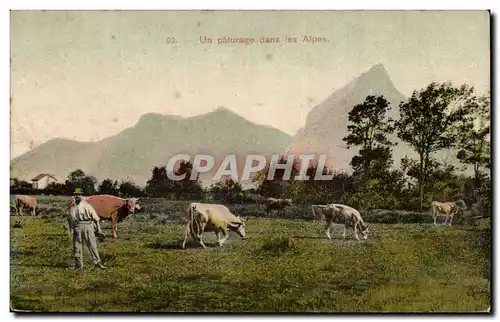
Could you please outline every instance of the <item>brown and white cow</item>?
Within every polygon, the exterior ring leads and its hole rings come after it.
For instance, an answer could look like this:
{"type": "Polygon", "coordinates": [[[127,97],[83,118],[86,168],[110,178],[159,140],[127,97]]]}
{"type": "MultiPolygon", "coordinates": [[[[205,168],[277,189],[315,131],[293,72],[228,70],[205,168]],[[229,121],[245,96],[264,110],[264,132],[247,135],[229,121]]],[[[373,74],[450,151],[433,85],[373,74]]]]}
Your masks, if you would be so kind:
{"type": "Polygon", "coordinates": [[[217,204],[191,203],[187,210],[188,214],[188,218],[183,237],[182,248],[184,248],[189,234],[191,235],[193,242],[196,241],[204,248],[206,248],[201,235],[205,232],[215,232],[219,246],[222,246],[223,244],[229,236],[228,230],[232,230],[242,237],[245,237],[245,225],[243,219],[231,213],[229,209],[225,206],[217,204]],[[221,232],[224,236],[221,240],[220,236],[221,232]]]}
{"type": "Polygon", "coordinates": [[[268,198],[265,200],[266,208],[266,212],[269,216],[269,214],[271,210],[275,210],[279,213],[281,212],[283,213],[286,206],[292,206],[292,199],[284,199],[268,198]]]}
{"type": "Polygon", "coordinates": [[[449,226],[451,226],[454,215],[462,211],[466,211],[467,207],[464,201],[462,199],[452,202],[445,202],[433,201],[431,204],[431,210],[432,216],[434,220],[434,225],[437,226],[437,217],[441,216],[445,216],[445,220],[444,225],[446,225],[449,219],[449,226]]]}
{"type": "Polygon", "coordinates": [[[37,201],[36,196],[20,195],[15,195],[15,201],[16,211],[18,215],[23,216],[23,210],[24,208],[31,209],[32,215],[35,216],[36,214],[37,201]]]}
{"type": "MultiPolygon", "coordinates": [[[[111,195],[93,195],[81,198],[93,207],[101,219],[111,220],[112,226],[112,236],[117,239],[117,223],[122,221],[130,214],[140,210],[139,198],[131,198],[125,199],[111,195]]],[[[74,203],[73,198],[70,202],[70,206],[74,203]]]]}
{"type": "Polygon", "coordinates": [[[354,232],[355,237],[358,241],[359,239],[357,232],[360,231],[364,239],[367,239],[369,230],[368,231],[368,226],[363,220],[359,212],[355,208],[340,204],[329,204],[325,205],[311,205],[313,216],[317,219],[322,219],[326,221],[325,231],[328,239],[331,239],[330,230],[332,223],[339,223],[344,224],[343,237],[345,239],[348,228],[351,228],[354,232]]]}

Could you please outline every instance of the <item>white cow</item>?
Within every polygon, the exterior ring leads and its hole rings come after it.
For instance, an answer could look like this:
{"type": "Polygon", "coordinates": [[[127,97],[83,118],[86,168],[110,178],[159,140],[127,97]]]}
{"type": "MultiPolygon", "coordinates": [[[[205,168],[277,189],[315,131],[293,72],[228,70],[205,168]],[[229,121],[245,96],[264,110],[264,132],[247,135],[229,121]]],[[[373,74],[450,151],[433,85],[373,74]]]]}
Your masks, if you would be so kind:
{"type": "Polygon", "coordinates": [[[329,204],[325,205],[313,205],[311,206],[314,217],[326,220],[325,232],[328,239],[331,239],[330,230],[333,223],[344,223],[343,238],[345,239],[348,228],[351,228],[354,232],[355,238],[359,241],[358,230],[362,233],[364,239],[367,239],[369,230],[367,224],[365,224],[359,212],[355,208],[340,204],[329,204]]]}
{"type": "Polygon", "coordinates": [[[270,198],[266,198],[264,202],[266,205],[266,212],[268,216],[271,210],[276,210],[278,214],[280,213],[284,213],[284,210],[286,206],[293,206],[292,199],[284,199],[270,198]]]}
{"type": "Polygon", "coordinates": [[[219,246],[222,246],[229,236],[228,230],[234,231],[243,238],[245,235],[245,227],[244,220],[241,218],[232,214],[226,206],[215,204],[191,203],[187,209],[188,215],[188,221],[184,233],[184,238],[182,244],[182,248],[185,248],[185,246],[188,234],[191,235],[193,242],[196,241],[204,248],[206,247],[202,239],[202,234],[205,232],[215,232],[219,246]],[[221,232],[224,236],[221,240],[220,236],[221,232]]]}
{"type": "Polygon", "coordinates": [[[462,199],[452,202],[443,202],[433,201],[431,204],[431,208],[432,216],[434,220],[434,225],[437,226],[437,217],[441,216],[445,216],[445,220],[444,225],[448,223],[451,228],[452,221],[454,217],[458,212],[467,210],[466,204],[462,199]]]}

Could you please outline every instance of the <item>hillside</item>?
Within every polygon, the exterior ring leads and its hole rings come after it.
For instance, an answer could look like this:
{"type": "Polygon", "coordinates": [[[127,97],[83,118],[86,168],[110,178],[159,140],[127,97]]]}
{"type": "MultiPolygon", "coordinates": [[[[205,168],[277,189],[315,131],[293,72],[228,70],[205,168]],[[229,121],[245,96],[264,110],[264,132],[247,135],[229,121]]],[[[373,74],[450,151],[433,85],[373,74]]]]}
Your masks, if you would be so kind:
{"type": "Polygon", "coordinates": [[[202,153],[210,154],[220,161],[228,153],[235,153],[239,160],[252,153],[260,153],[266,155],[283,152],[292,141],[292,137],[272,127],[252,123],[225,108],[219,108],[213,112],[188,118],[157,114],[144,114],[134,127],[128,128],[116,135],[97,142],[88,143],[59,139],[54,139],[11,161],[12,175],[26,180],[40,173],[53,173],[62,181],[70,171],[79,168],[101,180],[109,177],[117,180],[129,178],[143,186],[151,174],[151,169],[155,166],[166,165],[170,156],[179,153],[195,154],[202,153]]]}
{"type": "MultiPolygon", "coordinates": [[[[349,162],[356,153],[356,149],[347,149],[346,143],[341,140],[347,135],[348,114],[352,107],[363,102],[368,95],[382,95],[390,102],[391,106],[388,115],[394,119],[399,119],[398,104],[407,98],[395,87],[387,71],[383,65],[379,64],[373,66],[367,71],[354,79],[349,83],[333,93],[318,105],[308,114],[305,126],[297,131],[292,144],[289,148],[289,153],[296,154],[300,153],[321,154],[327,154],[327,164],[336,169],[350,170],[349,162]]],[[[416,154],[404,143],[397,139],[395,134],[390,138],[399,144],[394,148],[394,162],[396,166],[405,155],[416,158],[416,154]]],[[[436,156],[440,159],[452,156],[451,152],[441,152],[436,156]]]]}

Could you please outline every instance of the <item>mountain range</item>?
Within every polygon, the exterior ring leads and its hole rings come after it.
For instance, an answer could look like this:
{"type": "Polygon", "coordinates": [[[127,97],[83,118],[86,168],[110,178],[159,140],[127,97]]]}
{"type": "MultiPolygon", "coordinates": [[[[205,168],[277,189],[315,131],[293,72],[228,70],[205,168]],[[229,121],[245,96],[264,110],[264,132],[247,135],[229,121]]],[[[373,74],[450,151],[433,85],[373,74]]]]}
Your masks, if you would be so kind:
{"type": "MultiPolygon", "coordinates": [[[[115,135],[96,142],[81,142],[59,138],[51,140],[16,158],[11,161],[11,177],[27,180],[41,173],[51,173],[61,181],[73,170],[80,169],[100,180],[107,178],[115,180],[131,180],[142,186],[150,178],[152,167],[166,165],[170,157],[178,153],[193,155],[197,153],[204,153],[215,157],[217,166],[228,153],[236,153],[239,170],[244,163],[244,158],[249,154],[260,154],[265,155],[289,153],[327,154],[327,165],[339,170],[348,170],[350,160],[357,150],[347,149],[342,139],[347,134],[348,114],[353,106],[363,102],[367,95],[384,95],[392,107],[387,114],[394,118],[398,117],[398,104],[407,98],[397,90],[383,65],[379,64],[373,67],[330,95],[309,112],[304,127],[300,128],[294,137],[272,127],[253,123],[226,108],[221,107],[209,113],[187,118],[150,113],[142,116],[135,126],[126,129],[115,135]]],[[[399,160],[406,155],[414,157],[414,153],[405,143],[399,142],[394,151],[395,166],[399,164],[399,160]]],[[[394,134],[392,139],[398,141],[394,134]]]]}
{"type": "MultiPolygon", "coordinates": [[[[396,89],[383,65],[379,64],[373,66],[367,71],[336,91],[311,110],[307,117],[305,126],[297,131],[293,142],[289,149],[288,154],[327,154],[327,164],[337,169],[348,170],[350,161],[356,153],[356,149],[348,149],[343,139],[347,134],[348,114],[352,107],[363,102],[368,95],[382,95],[387,99],[391,106],[388,112],[388,116],[397,119],[399,115],[397,107],[401,101],[406,100],[405,96],[396,89]]],[[[407,153],[411,153],[410,149],[404,144],[398,144],[395,153],[395,159],[402,157],[407,153]]],[[[392,140],[397,141],[396,136],[392,135],[392,140]]]]}
{"type": "MultiPolygon", "coordinates": [[[[216,159],[214,170],[228,153],[236,154],[239,168],[243,164],[245,155],[257,153],[267,156],[280,152],[291,143],[293,137],[272,127],[252,123],[226,108],[221,107],[212,112],[188,118],[150,113],[142,116],[135,126],[126,129],[115,135],[96,142],[80,142],[64,139],[53,139],[16,158],[11,161],[11,176],[27,180],[41,173],[51,173],[61,181],[73,170],[82,169],[85,173],[93,175],[99,180],[110,178],[116,180],[131,180],[140,185],[144,185],[151,175],[153,167],[166,165],[170,157],[179,153],[192,155],[199,153],[211,155],[216,159]]],[[[200,176],[201,181],[205,178],[200,176]]]]}

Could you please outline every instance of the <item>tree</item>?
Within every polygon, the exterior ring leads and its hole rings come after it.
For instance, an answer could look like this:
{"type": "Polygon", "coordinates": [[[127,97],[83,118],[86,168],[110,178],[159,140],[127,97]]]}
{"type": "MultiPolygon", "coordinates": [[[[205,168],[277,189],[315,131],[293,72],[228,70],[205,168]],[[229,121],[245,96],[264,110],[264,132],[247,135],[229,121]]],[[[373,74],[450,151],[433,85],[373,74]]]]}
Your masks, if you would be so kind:
{"type": "Polygon", "coordinates": [[[202,198],[203,190],[198,180],[190,180],[193,165],[189,162],[182,161],[179,166],[174,172],[175,175],[181,175],[185,174],[185,178],[182,180],[172,180],[168,177],[166,167],[155,167],[152,172],[152,177],[148,181],[145,189],[147,194],[156,197],[174,197],[180,199],[193,199],[202,198]]]}
{"type": "MultiPolygon", "coordinates": [[[[294,158],[291,173],[289,182],[284,181],[285,169],[276,169],[273,178],[269,180],[268,175],[270,170],[270,166],[269,164],[262,170],[254,175],[253,182],[257,184],[257,189],[258,193],[267,197],[273,197],[277,198],[286,197],[286,198],[290,197],[290,191],[293,187],[294,184],[292,180],[296,177],[299,172],[299,160],[296,158],[294,158]]],[[[283,156],[278,157],[277,164],[287,164],[287,157],[283,156]]]]}
{"type": "Polygon", "coordinates": [[[122,181],[119,186],[118,191],[121,196],[126,197],[140,197],[144,195],[142,189],[133,182],[131,181],[122,181]]]}
{"type": "Polygon", "coordinates": [[[113,182],[111,179],[104,179],[99,186],[98,190],[99,194],[103,194],[116,195],[118,191],[118,182],[116,181],[113,182]]]}
{"type": "Polygon", "coordinates": [[[97,183],[97,179],[92,176],[86,175],[82,170],[78,169],[70,173],[67,178],[65,182],[67,193],[71,194],[76,187],[80,187],[85,195],[91,195],[95,193],[95,186],[97,183]]]}
{"type": "Polygon", "coordinates": [[[469,164],[473,166],[475,183],[477,188],[480,184],[482,176],[481,168],[490,168],[490,144],[489,140],[490,134],[490,100],[488,96],[484,95],[485,96],[475,97],[464,107],[466,114],[464,118],[456,128],[459,139],[455,147],[458,148],[457,157],[463,164],[469,164]]]}
{"type": "Polygon", "coordinates": [[[216,200],[220,200],[225,202],[234,203],[241,203],[244,196],[242,187],[240,183],[230,179],[227,180],[222,180],[215,183],[211,185],[209,191],[216,200]]]}
{"type": "Polygon", "coordinates": [[[173,170],[176,175],[185,175],[185,179],[177,181],[172,181],[171,190],[178,199],[198,199],[202,197],[203,191],[197,177],[195,181],[190,179],[193,168],[193,164],[188,161],[182,161],[179,166],[177,170],[173,170]]]}
{"type": "Polygon", "coordinates": [[[166,197],[169,190],[168,186],[169,182],[167,175],[166,167],[165,166],[161,167],[155,167],[152,171],[152,176],[147,182],[145,190],[148,195],[155,197],[166,197]]]}
{"type": "Polygon", "coordinates": [[[386,137],[395,131],[394,122],[391,118],[386,118],[386,113],[389,108],[389,102],[382,96],[378,96],[368,95],[363,103],[354,106],[349,113],[348,135],[343,138],[349,148],[356,146],[360,147],[359,154],[353,157],[351,164],[355,172],[364,176],[369,177],[388,169],[392,163],[392,153],[389,147],[395,145],[386,137]]]}
{"type": "Polygon", "coordinates": [[[67,180],[68,182],[73,183],[77,183],[82,181],[85,179],[86,175],[83,170],[79,169],[77,170],[75,170],[68,175],[67,180]]]}
{"type": "Polygon", "coordinates": [[[409,144],[417,153],[419,157],[418,164],[418,185],[420,196],[420,208],[423,208],[424,187],[425,183],[428,178],[431,162],[431,154],[437,151],[444,149],[451,148],[456,137],[452,129],[464,118],[465,110],[459,107],[469,99],[473,89],[465,84],[459,88],[453,87],[450,82],[439,84],[433,82],[423,89],[419,91],[414,91],[409,99],[399,105],[400,113],[400,119],[396,124],[398,137],[409,144]]]}

